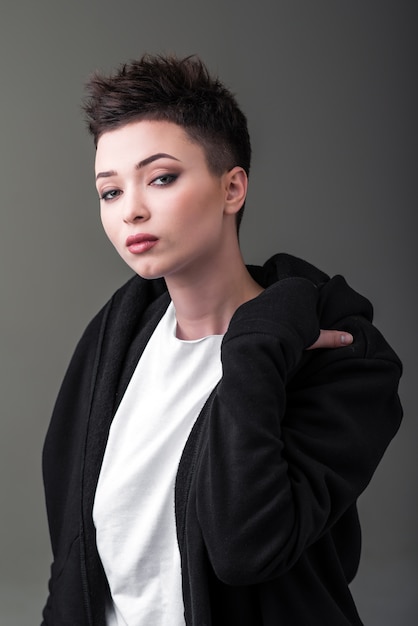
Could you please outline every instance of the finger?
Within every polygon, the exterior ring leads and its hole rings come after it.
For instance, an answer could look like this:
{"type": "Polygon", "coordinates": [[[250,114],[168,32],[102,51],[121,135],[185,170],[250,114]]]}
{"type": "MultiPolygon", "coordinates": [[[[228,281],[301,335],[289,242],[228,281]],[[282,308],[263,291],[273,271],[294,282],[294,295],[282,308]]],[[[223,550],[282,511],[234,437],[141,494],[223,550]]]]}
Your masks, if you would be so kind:
{"type": "Polygon", "coordinates": [[[309,347],[308,350],[322,348],[336,348],[343,347],[349,345],[353,342],[353,336],[349,333],[344,331],[334,330],[321,330],[320,335],[316,342],[309,347]]]}

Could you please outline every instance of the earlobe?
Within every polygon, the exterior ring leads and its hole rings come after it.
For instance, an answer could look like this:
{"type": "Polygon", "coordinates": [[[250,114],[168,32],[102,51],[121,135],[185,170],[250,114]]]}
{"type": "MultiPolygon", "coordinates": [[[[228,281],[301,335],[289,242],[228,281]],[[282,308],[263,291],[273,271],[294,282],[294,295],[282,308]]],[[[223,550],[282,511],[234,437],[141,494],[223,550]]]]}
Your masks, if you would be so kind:
{"type": "Polygon", "coordinates": [[[226,188],[225,209],[225,213],[229,214],[233,214],[238,212],[244,203],[246,197],[248,185],[248,178],[246,172],[242,167],[236,166],[226,174],[226,188]]]}

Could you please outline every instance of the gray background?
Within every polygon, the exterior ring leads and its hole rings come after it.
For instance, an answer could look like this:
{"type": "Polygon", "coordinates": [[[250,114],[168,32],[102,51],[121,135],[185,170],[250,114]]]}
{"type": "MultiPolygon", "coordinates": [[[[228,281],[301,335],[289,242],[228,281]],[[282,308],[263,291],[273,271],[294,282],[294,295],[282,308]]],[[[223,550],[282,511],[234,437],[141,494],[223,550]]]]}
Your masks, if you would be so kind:
{"type": "Polygon", "coordinates": [[[2,0],[0,25],[1,223],[1,414],[0,457],[1,528],[0,551],[0,623],[5,626],[38,624],[46,592],[50,555],[40,471],[41,448],[55,396],[73,348],[87,321],[129,274],[101,232],[93,180],[93,149],[83,125],[80,104],[85,79],[94,69],[111,70],[121,62],[148,52],[198,53],[236,94],[249,119],[255,155],[241,242],[248,262],[261,262],[278,250],[305,257],[331,274],[342,273],[355,288],[369,296],[375,306],[375,321],[404,360],[405,372],[401,389],[406,421],[360,502],[364,533],[363,560],[353,591],[365,623],[370,626],[410,626],[417,623],[417,424],[416,420],[417,286],[416,220],[417,198],[417,3],[413,1],[244,1],[196,0],[112,1],[2,0]]]}

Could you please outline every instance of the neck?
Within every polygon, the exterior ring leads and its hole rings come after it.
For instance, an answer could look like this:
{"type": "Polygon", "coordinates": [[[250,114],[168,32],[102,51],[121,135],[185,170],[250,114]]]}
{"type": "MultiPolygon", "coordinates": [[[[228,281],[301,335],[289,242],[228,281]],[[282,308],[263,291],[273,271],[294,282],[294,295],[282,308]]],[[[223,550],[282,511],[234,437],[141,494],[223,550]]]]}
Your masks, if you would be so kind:
{"type": "Polygon", "coordinates": [[[188,341],[206,336],[224,334],[235,311],[242,304],[260,294],[264,290],[250,275],[245,265],[238,247],[235,252],[228,254],[228,258],[220,256],[214,264],[213,259],[206,270],[201,268],[195,277],[179,280],[172,277],[166,277],[166,283],[176,311],[177,325],[177,337],[188,341]]]}

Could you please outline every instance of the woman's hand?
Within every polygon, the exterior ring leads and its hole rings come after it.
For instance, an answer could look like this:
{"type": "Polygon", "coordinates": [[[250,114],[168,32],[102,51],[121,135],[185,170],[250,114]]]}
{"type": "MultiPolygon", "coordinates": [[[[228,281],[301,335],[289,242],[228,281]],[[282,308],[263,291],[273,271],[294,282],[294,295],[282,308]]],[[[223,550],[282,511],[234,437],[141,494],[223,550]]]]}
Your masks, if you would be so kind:
{"type": "Polygon", "coordinates": [[[319,338],[306,350],[310,350],[320,348],[336,348],[343,347],[349,345],[353,342],[353,336],[349,333],[344,331],[334,330],[322,330],[321,328],[319,338]]]}

